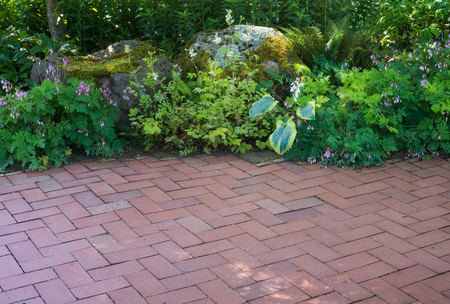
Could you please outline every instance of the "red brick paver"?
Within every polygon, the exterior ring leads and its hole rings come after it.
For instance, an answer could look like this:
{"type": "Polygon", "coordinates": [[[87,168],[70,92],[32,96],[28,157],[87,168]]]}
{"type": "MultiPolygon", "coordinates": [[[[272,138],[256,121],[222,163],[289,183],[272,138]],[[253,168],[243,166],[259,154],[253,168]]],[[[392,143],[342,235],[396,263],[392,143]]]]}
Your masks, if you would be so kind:
{"type": "Polygon", "coordinates": [[[109,161],[74,164],[48,171],[0,175],[0,303],[195,303],[199,304],[330,303],[450,303],[450,165],[443,161],[402,162],[380,168],[356,170],[306,165],[285,162],[259,167],[231,155],[162,160],[152,157],[129,161],[109,161]]]}

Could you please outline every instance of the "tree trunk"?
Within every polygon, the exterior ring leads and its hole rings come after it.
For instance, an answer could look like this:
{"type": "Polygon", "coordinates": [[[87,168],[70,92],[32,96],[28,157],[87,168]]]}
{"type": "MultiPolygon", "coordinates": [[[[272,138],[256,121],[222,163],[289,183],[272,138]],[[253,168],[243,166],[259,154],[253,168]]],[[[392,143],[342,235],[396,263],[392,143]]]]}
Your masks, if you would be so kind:
{"type": "Polygon", "coordinates": [[[60,14],[56,9],[57,4],[57,0],[46,0],[46,7],[48,24],[51,35],[51,38],[58,40],[61,40],[64,36],[65,35],[65,31],[64,27],[57,25],[57,19],[60,14]]]}

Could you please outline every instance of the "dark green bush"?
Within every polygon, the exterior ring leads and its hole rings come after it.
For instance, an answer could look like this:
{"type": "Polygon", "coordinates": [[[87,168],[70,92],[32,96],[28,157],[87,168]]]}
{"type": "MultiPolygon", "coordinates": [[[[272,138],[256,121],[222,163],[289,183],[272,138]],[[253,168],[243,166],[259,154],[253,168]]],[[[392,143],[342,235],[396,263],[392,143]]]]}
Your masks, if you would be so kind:
{"type": "MultiPolygon", "coordinates": [[[[227,27],[225,18],[227,10],[231,10],[236,24],[248,24],[280,28],[288,28],[292,26],[296,28],[317,27],[323,34],[329,26],[330,21],[342,20],[348,18],[349,25],[354,31],[365,27],[379,30],[378,41],[386,44],[395,42],[402,48],[411,45],[409,41],[424,29],[435,28],[441,31],[448,27],[449,1],[422,0],[379,0],[375,1],[363,0],[352,1],[348,0],[307,0],[303,1],[291,0],[254,0],[250,1],[234,0],[219,2],[211,0],[141,0],[137,1],[127,0],[62,0],[57,2],[61,14],[61,22],[66,28],[66,38],[74,40],[84,53],[89,53],[121,40],[138,38],[171,52],[180,50],[198,31],[217,30],[227,27]]],[[[0,0],[0,30],[12,26],[25,30],[30,34],[41,33],[49,35],[44,0],[0,0]]]]}
{"type": "Polygon", "coordinates": [[[29,50],[23,46],[24,40],[28,35],[24,32],[15,31],[9,32],[0,31],[0,77],[8,81],[13,83],[13,85],[21,88],[29,86],[32,82],[29,78],[33,63],[29,58],[30,56],[29,50]]]}
{"type": "Polygon", "coordinates": [[[0,0],[0,30],[5,30],[12,27],[23,30],[30,34],[40,33],[49,34],[49,31],[47,22],[45,0],[0,0]]]}
{"type": "MultiPolygon", "coordinates": [[[[210,30],[218,30],[226,27],[225,17],[227,10],[231,10],[236,24],[249,24],[278,28],[287,27],[291,25],[297,27],[316,26],[321,29],[325,28],[329,20],[341,19],[350,13],[352,14],[358,10],[350,4],[355,1],[309,0],[305,1],[289,0],[272,1],[268,0],[254,0],[250,1],[234,0],[219,2],[211,0],[172,0],[168,1],[156,0],[97,0],[93,1],[83,0],[62,0],[57,2],[61,14],[60,19],[66,30],[66,38],[75,41],[83,53],[90,53],[99,49],[104,49],[107,45],[122,40],[139,38],[147,41],[156,47],[163,48],[169,46],[167,39],[176,44],[170,48],[181,50],[196,32],[210,30]]],[[[5,29],[11,25],[26,30],[31,34],[40,33],[48,34],[45,6],[45,0],[16,0],[10,1],[0,0],[0,7],[5,7],[4,13],[0,12],[0,29],[5,29]]]]}

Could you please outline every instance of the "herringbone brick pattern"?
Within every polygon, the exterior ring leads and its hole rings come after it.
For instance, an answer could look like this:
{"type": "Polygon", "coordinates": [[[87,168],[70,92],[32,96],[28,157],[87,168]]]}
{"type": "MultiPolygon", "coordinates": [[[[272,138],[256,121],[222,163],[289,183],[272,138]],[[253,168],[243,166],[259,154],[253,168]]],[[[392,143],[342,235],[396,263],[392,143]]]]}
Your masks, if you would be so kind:
{"type": "Polygon", "coordinates": [[[13,174],[0,177],[0,303],[170,303],[253,303],[450,303],[450,164],[443,160],[389,164],[382,168],[356,170],[304,165],[286,162],[259,167],[231,155],[223,157],[186,158],[165,160],[146,158],[138,160],[80,163],[46,171],[13,174]]]}

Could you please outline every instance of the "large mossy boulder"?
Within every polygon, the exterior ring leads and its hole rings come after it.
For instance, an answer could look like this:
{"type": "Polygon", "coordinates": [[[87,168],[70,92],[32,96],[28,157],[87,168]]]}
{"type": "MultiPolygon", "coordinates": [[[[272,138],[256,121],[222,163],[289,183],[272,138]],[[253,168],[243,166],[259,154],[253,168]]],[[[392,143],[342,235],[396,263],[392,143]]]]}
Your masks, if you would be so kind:
{"type": "Polygon", "coordinates": [[[289,74],[295,77],[297,74],[295,71],[295,65],[302,63],[295,50],[293,45],[282,33],[275,29],[266,27],[242,25],[237,25],[215,32],[198,32],[188,43],[185,49],[178,58],[177,63],[182,70],[183,77],[186,77],[188,73],[194,73],[199,70],[204,71],[208,71],[212,61],[217,62],[219,66],[225,70],[225,75],[229,75],[234,72],[228,69],[233,60],[228,54],[233,53],[233,57],[247,64],[249,69],[242,67],[233,73],[239,78],[247,76],[250,69],[258,69],[258,72],[252,76],[255,81],[269,80],[266,70],[279,71],[279,74],[289,74]],[[253,55],[257,55],[258,59],[255,60],[253,55]]]}
{"type": "MultiPolygon", "coordinates": [[[[151,52],[157,59],[153,67],[153,72],[157,73],[159,79],[163,79],[166,85],[171,78],[171,73],[175,65],[168,61],[163,55],[158,53],[156,49],[146,43],[133,40],[117,42],[103,50],[87,56],[65,58],[58,54],[53,55],[42,61],[35,63],[32,70],[31,78],[39,85],[44,79],[49,79],[53,81],[65,81],[71,77],[93,82],[99,87],[108,87],[111,91],[111,98],[119,103],[120,113],[120,118],[119,122],[129,125],[128,113],[130,109],[138,106],[139,100],[127,92],[130,85],[130,80],[140,84],[150,71],[146,63],[143,59],[148,57],[151,52]],[[132,72],[139,68],[136,74],[132,72]],[[68,59],[68,63],[64,64],[66,59],[68,59]]],[[[149,88],[145,88],[147,94],[154,94],[149,88]]],[[[156,91],[160,88],[156,86],[156,91]]]]}

